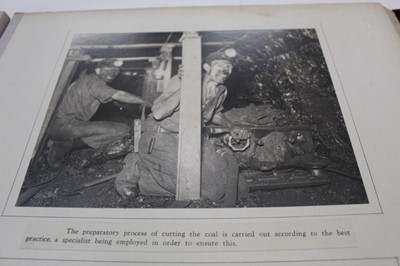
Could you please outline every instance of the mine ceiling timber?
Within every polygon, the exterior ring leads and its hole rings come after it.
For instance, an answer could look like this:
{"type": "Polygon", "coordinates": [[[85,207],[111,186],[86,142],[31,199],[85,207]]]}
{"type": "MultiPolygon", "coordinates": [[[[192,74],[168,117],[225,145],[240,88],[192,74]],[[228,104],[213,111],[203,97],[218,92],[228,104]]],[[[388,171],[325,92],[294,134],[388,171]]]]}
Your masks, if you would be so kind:
{"type": "MultiPolygon", "coordinates": [[[[161,55],[163,47],[172,47],[172,59],[180,64],[182,57],[182,46],[181,39],[184,32],[162,32],[160,33],[119,33],[97,34],[79,34],[74,37],[71,46],[71,51],[80,51],[79,53],[85,55],[85,58],[89,58],[93,63],[108,58],[118,58],[124,60],[123,70],[143,71],[152,66],[152,62],[161,55]]],[[[238,32],[232,32],[229,34],[218,32],[202,32],[202,54],[206,55],[222,47],[230,45],[238,36],[238,32]]]]}

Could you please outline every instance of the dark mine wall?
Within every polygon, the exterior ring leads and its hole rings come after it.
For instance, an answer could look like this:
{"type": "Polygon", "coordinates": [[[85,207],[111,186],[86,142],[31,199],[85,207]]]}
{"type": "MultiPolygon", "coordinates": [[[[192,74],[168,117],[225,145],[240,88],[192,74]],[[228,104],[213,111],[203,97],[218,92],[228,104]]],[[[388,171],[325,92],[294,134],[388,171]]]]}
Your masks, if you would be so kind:
{"type": "Polygon", "coordinates": [[[226,104],[226,109],[246,106],[251,103],[258,104],[269,104],[278,109],[285,111],[291,124],[312,126],[317,152],[328,157],[337,166],[355,175],[359,175],[357,165],[341,112],[326,63],[321,49],[316,31],[312,29],[302,30],[278,30],[258,32],[250,32],[240,38],[233,46],[239,52],[240,58],[227,85],[230,91],[226,104]]]}

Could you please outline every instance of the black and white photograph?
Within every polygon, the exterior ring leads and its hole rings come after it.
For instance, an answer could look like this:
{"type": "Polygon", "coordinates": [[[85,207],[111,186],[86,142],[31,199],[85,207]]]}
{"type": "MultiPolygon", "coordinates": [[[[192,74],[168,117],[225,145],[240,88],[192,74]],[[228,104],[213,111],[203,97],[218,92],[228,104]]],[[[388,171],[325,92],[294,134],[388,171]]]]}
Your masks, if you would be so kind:
{"type": "Polygon", "coordinates": [[[353,121],[344,119],[341,109],[345,103],[339,102],[320,42],[321,37],[314,28],[289,29],[128,33],[98,33],[74,34],[34,149],[16,205],[20,207],[127,208],[246,208],[368,204],[369,202],[346,125],[353,121]]]}

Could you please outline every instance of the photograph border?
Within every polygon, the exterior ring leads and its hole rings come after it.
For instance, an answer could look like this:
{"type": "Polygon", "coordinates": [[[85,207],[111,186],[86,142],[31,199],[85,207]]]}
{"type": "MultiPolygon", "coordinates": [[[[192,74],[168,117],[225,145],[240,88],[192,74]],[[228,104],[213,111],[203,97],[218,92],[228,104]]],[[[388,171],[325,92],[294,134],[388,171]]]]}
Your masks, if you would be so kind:
{"type": "MultiPolygon", "coordinates": [[[[159,219],[247,219],[270,218],[303,217],[320,217],[344,215],[383,214],[382,208],[366,156],[349,103],[334,60],[329,47],[329,42],[323,28],[323,24],[290,27],[286,25],[280,28],[252,28],[247,30],[297,29],[312,28],[316,30],[321,47],[337,96],[346,125],[347,129],[361,173],[369,203],[365,204],[339,205],[268,207],[225,209],[221,216],[220,209],[185,209],[185,214],[177,216],[177,212],[156,208],[141,210],[131,208],[127,209],[70,208],[66,217],[64,208],[52,207],[15,207],[13,203],[17,199],[25,174],[28,167],[30,155],[36,143],[36,138],[41,128],[41,122],[45,117],[50,100],[67,53],[74,34],[83,32],[74,32],[71,28],[65,35],[65,41],[58,57],[40,106],[16,174],[1,216],[6,217],[49,217],[56,218],[65,217],[71,218],[114,219],[159,219]],[[99,216],[99,213],[104,211],[109,215],[99,216]],[[156,212],[157,218],[153,217],[156,212]]],[[[235,29],[219,29],[215,30],[237,30],[235,29]]],[[[126,31],[114,32],[121,33],[126,31]]]]}

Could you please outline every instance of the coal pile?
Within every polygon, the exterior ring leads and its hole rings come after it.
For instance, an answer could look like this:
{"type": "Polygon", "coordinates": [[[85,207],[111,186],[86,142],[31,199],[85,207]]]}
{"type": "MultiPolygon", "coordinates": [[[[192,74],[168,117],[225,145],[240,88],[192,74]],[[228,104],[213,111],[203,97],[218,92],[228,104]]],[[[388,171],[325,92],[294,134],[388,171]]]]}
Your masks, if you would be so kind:
{"type": "Polygon", "coordinates": [[[319,41],[316,31],[312,29],[301,29],[297,30],[278,30],[249,32],[241,37],[233,46],[239,52],[240,58],[229,81],[228,87],[230,91],[227,101],[227,109],[246,106],[252,103],[260,105],[267,104],[286,113],[286,118],[283,123],[287,125],[307,125],[312,127],[316,151],[320,154],[329,158],[333,165],[359,176],[358,168],[346,127],[319,41]]]}

